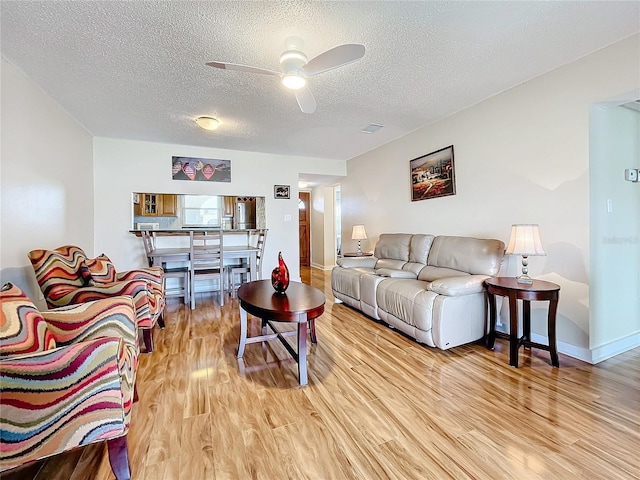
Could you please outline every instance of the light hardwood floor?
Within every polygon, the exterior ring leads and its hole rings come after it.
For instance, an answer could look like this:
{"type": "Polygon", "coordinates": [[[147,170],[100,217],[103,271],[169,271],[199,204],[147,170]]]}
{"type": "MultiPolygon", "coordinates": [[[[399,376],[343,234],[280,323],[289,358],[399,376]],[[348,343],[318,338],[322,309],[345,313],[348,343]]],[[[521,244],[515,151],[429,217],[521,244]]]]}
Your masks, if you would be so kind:
{"type": "MultiPolygon", "coordinates": [[[[499,339],[493,352],[479,343],[443,351],[425,347],[343,305],[333,304],[329,272],[303,269],[303,280],[323,290],[327,298],[325,313],[317,320],[318,343],[309,350],[309,386],[298,387],[296,364],[276,341],[263,350],[260,344],[248,345],[243,363],[234,358],[240,329],[237,302],[229,299],[221,310],[213,296],[204,296],[192,312],[175,298],[169,303],[166,330],[155,332],[157,352],[142,356],[138,377],[139,402],[135,404],[129,439],[133,478],[143,480],[181,479],[446,479],[640,479],[640,348],[594,366],[560,355],[560,369],[550,367],[548,351],[520,351],[520,368],[509,367],[507,342],[499,339]]],[[[112,479],[103,445],[94,445],[12,472],[6,479],[112,479]]],[[[253,321],[251,334],[258,334],[258,321],[253,321]]]]}

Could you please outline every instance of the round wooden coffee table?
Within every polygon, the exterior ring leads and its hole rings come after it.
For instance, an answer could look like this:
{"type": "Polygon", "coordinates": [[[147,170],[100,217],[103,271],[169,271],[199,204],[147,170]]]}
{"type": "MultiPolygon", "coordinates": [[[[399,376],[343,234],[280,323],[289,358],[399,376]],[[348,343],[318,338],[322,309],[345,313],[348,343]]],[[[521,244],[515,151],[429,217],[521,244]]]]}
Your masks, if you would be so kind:
{"type": "Polygon", "coordinates": [[[246,283],[240,286],[237,293],[239,304],[241,328],[237,358],[242,358],[246,344],[278,339],[296,361],[298,365],[299,385],[307,385],[306,345],[307,324],[311,325],[311,341],[316,344],[315,319],[324,312],[325,297],[321,291],[308,285],[297,282],[290,282],[285,294],[277,294],[273,288],[270,280],[261,280],[246,283]],[[262,325],[262,336],[247,337],[247,313],[260,318],[262,325]],[[272,322],[290,322],[298,324],[297,331],[279,332],[274,326],[272,322]],[[297,353],[284,338],[293,335],[297,335],[297,353]],[[274,332],[267,334],[267,326],[274,332]]]}

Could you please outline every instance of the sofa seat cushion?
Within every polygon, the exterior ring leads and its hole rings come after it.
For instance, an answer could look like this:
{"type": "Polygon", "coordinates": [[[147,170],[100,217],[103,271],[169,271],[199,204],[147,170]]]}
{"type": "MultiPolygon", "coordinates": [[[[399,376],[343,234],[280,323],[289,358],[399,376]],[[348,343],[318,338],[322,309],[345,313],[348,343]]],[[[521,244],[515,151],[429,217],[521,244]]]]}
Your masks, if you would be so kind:
{"type": "Polygon", "coordinates": [[[428,331],[432,329],[433,312],[433,308],[435,300],[438,295],[434,292],[428,290],[429,282],[417,280],[389,278],[382,281],[379,285],[376,294],[376,298],[379,309],[390,314],[412,326],[424,331],[428,331]]]}
{"type": "Polygon", "coordinates": [[[402,270],[404,266],[405,266],[407,262],[403,260],[399,260],[388,258],[379,258],[375,266],[376,270],[383,269],[398,270],[402,270]]]}
{"type": "Polygon", "coordinates": [[[429,290],[442,295],[451,296],[460,296],[483,292],[484,290],[484,281],[489,277],[485,275],[464,275],[466,276],[442,278],[431,282],[429,286],[429,290]]]}

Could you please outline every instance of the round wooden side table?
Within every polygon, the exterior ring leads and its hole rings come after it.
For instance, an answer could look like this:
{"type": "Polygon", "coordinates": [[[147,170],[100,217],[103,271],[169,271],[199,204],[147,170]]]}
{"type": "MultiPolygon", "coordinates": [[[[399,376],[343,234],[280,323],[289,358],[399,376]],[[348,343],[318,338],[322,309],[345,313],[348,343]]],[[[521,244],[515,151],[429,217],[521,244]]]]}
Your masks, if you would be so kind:
{"type": "Polygon", "coordinates": [[[518,368],[518,350],[520,346],[537,348],[549,351],[552,365],[559,368],[559,363],[556,342],[556,317],[560,286],[554,283],[534,279],[532,284],[518,283],[517,278],[511,277],[494,277],[486,280],[485,285],[488,296],[490,316],[490,328],[487,340],[487,347],[493,350],[496,336],[509,339],[510,348],[509,361],[510,365],[518,368]],[[530,301],[549,301],[548,314],[548,331],[549,345],[545,345],[531,341],[531,316],[530,301]],[[507,296],[509,303],[509,335],[495,331],[497,313],[495,296],[507,296]],[[518,323],[517,300],[523,300],[523,336],[518,339],[518,323]]]}

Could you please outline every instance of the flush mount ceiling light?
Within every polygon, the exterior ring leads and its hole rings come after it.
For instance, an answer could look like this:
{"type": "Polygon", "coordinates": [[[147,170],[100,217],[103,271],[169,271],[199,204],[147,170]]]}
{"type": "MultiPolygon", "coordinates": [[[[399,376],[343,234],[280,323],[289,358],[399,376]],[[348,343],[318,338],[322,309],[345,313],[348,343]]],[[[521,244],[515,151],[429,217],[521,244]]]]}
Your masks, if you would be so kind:
{"type": "Polygon", "coordinates": [[[195,122],[202,128],[208,130],[214,130],[218,128],[221,123],[219,120],[213,117],[205,116],[201,116],[197,118],[196,117],[195,122]]]}

